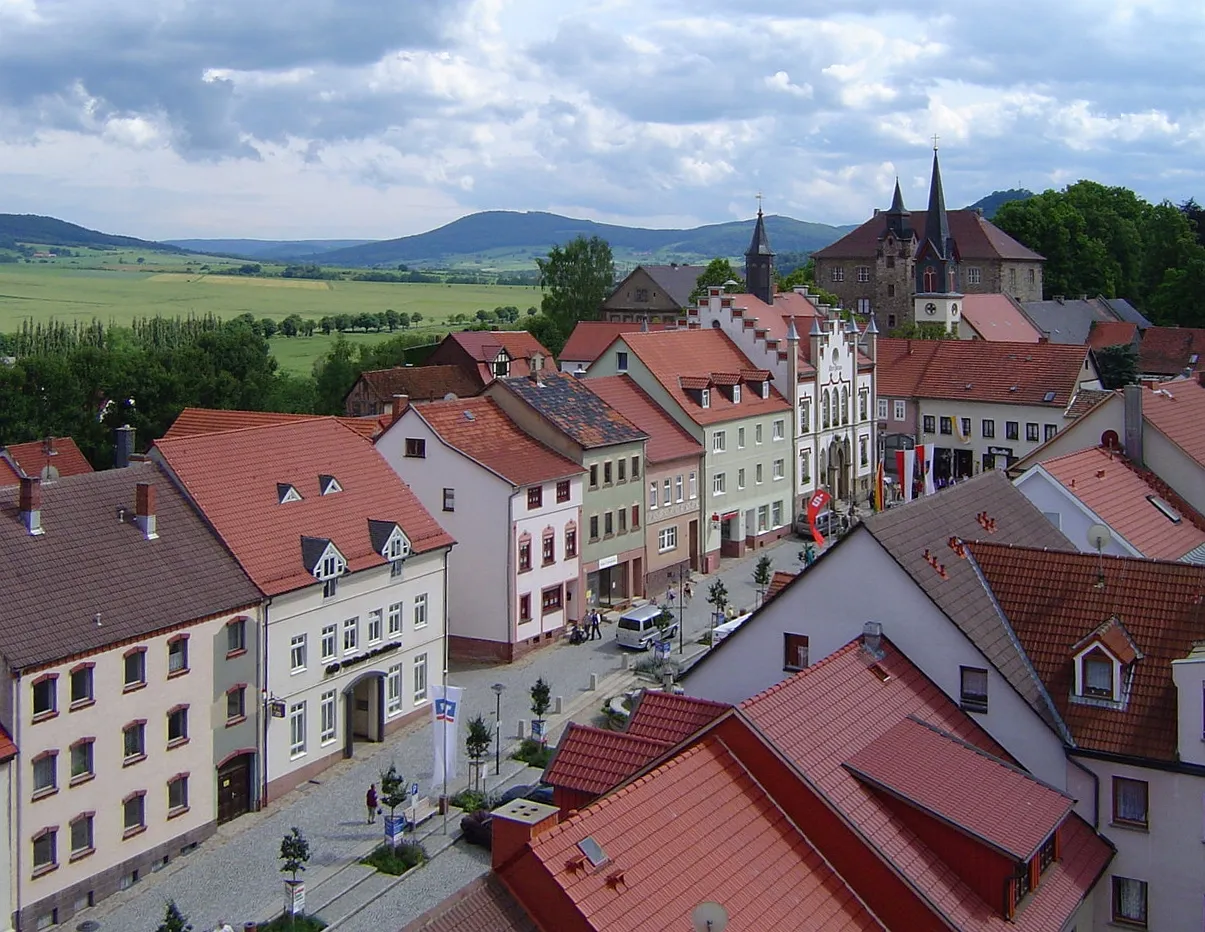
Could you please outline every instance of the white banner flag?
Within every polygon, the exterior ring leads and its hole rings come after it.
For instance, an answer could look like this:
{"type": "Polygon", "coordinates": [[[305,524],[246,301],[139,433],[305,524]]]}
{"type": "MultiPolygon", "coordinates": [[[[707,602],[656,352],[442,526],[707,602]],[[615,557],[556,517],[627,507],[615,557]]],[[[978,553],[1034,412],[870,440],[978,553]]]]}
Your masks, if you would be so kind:
{"type": "Polygon", "coordinates": [[[913,468],[915,461],[915,451],[906,449],[897,451],[897,463],[901,488],[904,502],[910,502],[913,498],[913,468]]]}
{"type": "Polygon", "coordinates": [[[933,494],[935,491],[935,483],[933,466],[934,448],[930,443],[922,446],[918,446],[918,451],[921,451],[921,462],[918,464],[923,471],[924,490],[925,494],[933,494]]]}
{"type": "Polygon", "coordinates": [[[459,740],[458,735],[463,688],[438,685],[431,686],[433,701],[434,746],[435,756],[434,779],[438,781],[442,779],[452,780],[457,776],[459,740]]]}

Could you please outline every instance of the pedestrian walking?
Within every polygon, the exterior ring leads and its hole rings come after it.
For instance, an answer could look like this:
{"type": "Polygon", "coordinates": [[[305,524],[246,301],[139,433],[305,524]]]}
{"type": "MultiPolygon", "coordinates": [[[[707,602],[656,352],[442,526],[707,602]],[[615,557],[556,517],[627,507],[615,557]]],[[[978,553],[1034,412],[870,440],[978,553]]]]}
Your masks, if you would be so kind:
{"type": "Polygon", "coordinates": [[[683,599],[684,605],[689,605],[693,594],[692,583],[688,580],[683,584],[683,599]]]}
{"type": "Polygon", "coordinates": [[[602,639],[600,624],[600,614],[597,609],[593,611],[591,621],[591,639],[595,639],[596,635],[598,639],[602,639]]]}
{"type": "Polygon", "coordinates": [[[370,785],[365,798],[366,805],[368,812],[368,824],[375,823],[375,815],[377,814],[378,802],[378,798],[375,783],[370,785]]]}
{"type": "Polygon", "coordinates": [[[234,932],[232,926],[224,920],[220,920],[218,924],[214,927],[214,932],[234,932]]]}

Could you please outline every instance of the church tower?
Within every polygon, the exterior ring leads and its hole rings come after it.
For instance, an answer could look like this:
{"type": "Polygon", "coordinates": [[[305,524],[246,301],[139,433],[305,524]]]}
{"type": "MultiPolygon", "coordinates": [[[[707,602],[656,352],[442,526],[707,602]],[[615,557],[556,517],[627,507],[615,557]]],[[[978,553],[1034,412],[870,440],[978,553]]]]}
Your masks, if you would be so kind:
{"type": "Polygon", "coordinates": [[[898,177],[897,177],[891,206],[886,214],[887,233],[893,235],[896,240],[902,242],[907,242],[911,239],[913,234],[910,224],[910,212],[905,208],[898,177]]]}
{"type": "Polygon", "coordinates": [[[763,214],[759,203],[759,208],[755,227],[750,245],[745,255],[745,275],[749,292],[767,304],[773,305],[775,289],[774,264],[774,254],[770,247],[764,224],[763,214]]]}
{"type": "Polygon", "coordinates": [[[917,323],[940,323],[949,331],[956,331],[959,325],[962,294],[957,291],[959,257],[956,243],[950,233],[936,145],[935,145],[929,201],[924,230],[915,257],[915,279],[914,318],[917,323]]]}

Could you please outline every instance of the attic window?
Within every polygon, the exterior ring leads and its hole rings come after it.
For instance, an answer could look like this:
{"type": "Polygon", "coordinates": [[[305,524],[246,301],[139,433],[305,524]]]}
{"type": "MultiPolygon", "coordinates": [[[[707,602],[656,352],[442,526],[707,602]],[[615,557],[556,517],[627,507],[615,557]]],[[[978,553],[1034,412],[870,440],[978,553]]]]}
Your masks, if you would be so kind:
{"type": "Polygon", "coordinates": [[[1043,402],[1049,403],[1054,401],[1056,393],[1053,391],[1047,391],[1044,395],[1043,402]]]}
{"type": "Polygon", "coordinates": [[[738,384],[732,386],[732,400],[734,404],[739,404],[741,400],[741,386],[738,384]]]}
{"type": "Polygon", "coordinates": [[[1180,524],[1182,521],[1182,515],[1164,499],[1158,496],[1152,495],[1147,495],[1147,500],[1169,520],[1174,524],[1180,524]]]}
{"type": "Polygon", "coordinates": [[[891,674],[883,667],[880,664],[876,663],[870,666],[870,670],[881,682],[885,683],[891,679],[891,674]]]}
{"type": "Polygon", "coordinates": [[[334,476],[326,475],[320,475],[319,480],[320,494],[323,496],[343,491],[342,487],[334,476]]]}
{"type": "Polygon", "coordinates": [[[509,355],[503,350],[495,359],[493,366],[493,373],[496,378],[506,378],[509,374],[511,361],[509,355]]]}
{"type": "Polygon", "coordinates": [[[1113,685],[1114,664],[1112,660],[1102,652],[1098,651],[1085,655],[1082,659],[1082,678],[1083,694],[1086,696],[1112,699],[1114,694],[1113,685]]]}
{"type": "Polygon", "coordinates": [[[701,407],[705,408],[710,408],[710,403],[711,397],[709,389],[702,389],[701,392],[700,399],[701,407]]]}
{"type": "Polygon", "coordinates": [[[760,384],[760,394],[762,399],[769,399],[769,394],[770,385],[769,381],[762,381],[760,384]]]}
{"type": "Polygon", "coordinates": [[[405,444],[404,456],[408,458],[425,458],[426,452],[425,438],[418,438],[406,437],[405,444]]]}
{"type": "Polygon", "coordinates": [[[344,572],[346,564],[338,555],[332,554],[328,554],[324,558],[319,566],[316,574],[317,578],[325,580],[339,576],[344,572]]]}
{"type": "Polygon", "coordinates": [[[291,502],[298,502],[303,500],[302,496],[293,485],[284,483],[277,483],[278,501],[279,505],[291,502]]]}
{"type": "Polygon", "coordinates": [[[596,868],[605,863],[610,859],[597,841],[592,836],[588,836],[579,842],[577,846],[589,861],[592,866],[596,868]]]}

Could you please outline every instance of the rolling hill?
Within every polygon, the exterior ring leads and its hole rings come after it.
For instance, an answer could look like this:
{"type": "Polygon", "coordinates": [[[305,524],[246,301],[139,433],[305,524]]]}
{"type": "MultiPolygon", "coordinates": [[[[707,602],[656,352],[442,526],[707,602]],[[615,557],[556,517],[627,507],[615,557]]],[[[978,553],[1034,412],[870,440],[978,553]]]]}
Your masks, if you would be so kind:
{"type": "Polygon", "coordinates": [[[97,247],[130,248],[180,253],[186,251],[177,246],[147,241],[131,237],[106,234],[54,218],[35,215],[0,214],[0,249],[12,249],[18,244],[30,244],[69,247],[97,247]]]}
{"type": "Polygon", "coordinates": [[[290,259],[311,258],[335,250],[364,245],[375,241],[362,239],[307,240],[293,241],[247,239],[180,239],[165,241],[170,245],[190,251],[214,255],[231,255],[269,261],[290,259]]]}
{"type": "Polygon", "coordinates": [[[986,219],[991,220],[997,211],[1003,204],[1016,200],[1023,200],[1033,197],[1034,193],[1026,189],[1011,189],[1002,191],[995,191],[970,205],[967,209],[981,209],[986,219]]]}
{"type": "MultiPolygon", "coordinates": [[[[406,265],[485,265],[497,267],[533,264],[534,258],[546,255],[549,248],[580,236],[599,236],[609,242],[618,263],[673,261],[703,261],[718,256],[742,256],[752,235],[753,220],[708,225],[692,229],[653,229],[637,228],[573,219],[545,212],[488,211],[469,215],[430,232],[321,253],[322,264],[356,267],[406,265]]],[[[773,246],[777,252],[809,252],[829,244],[853,228],[805,222],[772,215],[764,220],[773,246]]]]}

